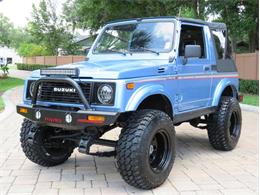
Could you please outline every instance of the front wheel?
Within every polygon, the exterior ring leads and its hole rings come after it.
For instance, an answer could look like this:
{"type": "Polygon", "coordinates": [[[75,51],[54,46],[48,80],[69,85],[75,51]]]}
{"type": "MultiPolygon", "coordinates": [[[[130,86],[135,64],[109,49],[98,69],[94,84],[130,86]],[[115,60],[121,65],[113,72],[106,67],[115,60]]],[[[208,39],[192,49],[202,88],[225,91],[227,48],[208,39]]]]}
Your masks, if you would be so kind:
{"type": "Polygon", "coordinates": [[[242,121],[241,111],[238,100],[236,98],[232,97],[222,97],[219,107],[217,112],[211,115],[210,114],[209,120],[208,131],[208,135],[210,143],[215,149],[224,151],[228,151],[234,149],[238,142],[241,133],[241,129],[242,121]]]}
{"type": "Polygon", "coordinates": [[[117,154],[116,158],[120,173],[124,180],[129,184],[135,187],[143,189],[152,189],[162,184],[167,178],[172,168],[175,157],[175,132],[172,120],[170,118],[166,113],[155,110],[140,110],[131,116],[127,123],[126,127],[122,129],[116,149],[117,154]]]}
{"type": "Polygon", "coordinates": [[[50,140],[50,136],[57,134],[56,133],[54,128],[48,127],[40,127],[35,124],[29,120],[25,119],[22,125],[20,136],[21,145],[24,153],[25,153],[26,157],[33,162],[42,166],[54,166],[62,163],[66,161],[70,156],[73,151],[74,147],[74,146],[63,140],[58,140],[52,141],[50,140]],[[33,143],[29,142],[30,133],[33,133],[31,132],[35,133],[33,143]]]}

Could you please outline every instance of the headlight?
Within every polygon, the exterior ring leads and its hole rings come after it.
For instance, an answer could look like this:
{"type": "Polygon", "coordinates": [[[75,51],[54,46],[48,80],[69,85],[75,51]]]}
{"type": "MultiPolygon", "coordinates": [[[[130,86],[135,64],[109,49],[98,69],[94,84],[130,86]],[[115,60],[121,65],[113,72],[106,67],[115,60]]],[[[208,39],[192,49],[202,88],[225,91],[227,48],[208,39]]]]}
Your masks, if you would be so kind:
{"type": "Polygon", "coordinates": [[[110,104],[112,102],[113,98],[113,94],[114,92],[112,86],[111,86],[107,84],[104,84],[100,85],[97,91],[97,95],[98,99],[100,102],[100,103],[105,104],[110,104]]]}
{"type": "MultiPolygon", "coordinates": [[[[29,82],[28,85],[27,94],[27,98],[29,98],[29,100],[32,96],[33,98],[33,93],[35,86],[36,81],[31,81],[33,82],[29,82]]],[[[41,89],[41,83],[38,88],[38,91],[37,96],[39,96],[41,89]]]]}
{"type": "Polygon", "coordinates": [[[35,81],[31,83],[29,87],[29,91],[31,98],[33,96],[33,92],[35,84],[35,81]]]}

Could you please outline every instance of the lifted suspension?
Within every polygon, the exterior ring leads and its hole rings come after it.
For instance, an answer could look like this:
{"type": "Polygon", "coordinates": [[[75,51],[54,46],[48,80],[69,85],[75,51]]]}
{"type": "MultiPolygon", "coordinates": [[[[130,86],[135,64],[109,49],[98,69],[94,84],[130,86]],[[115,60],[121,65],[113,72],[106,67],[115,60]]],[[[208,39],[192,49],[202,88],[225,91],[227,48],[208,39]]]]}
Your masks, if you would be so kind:
{"type": "Polygon", "coordinates": [[[73,141],[78,148],[78,151],[81,153],[98,156],[105,157],[115,156],[116,153],[115,150],[103,152],[90,152],[90,147],[93,145],[98,145],[110,147],[115,148],[117,142],[115,141],[104,139],[100,139],[101,136],[108,131],[116,127],[114,126],[108,126],[101,129],[93,128],[87,130],[87,132],[80,132],[72,134],[59,135],[53,136],[50,137],[51,140],[57,139],[61,139],[71,141],[73,141]]]}

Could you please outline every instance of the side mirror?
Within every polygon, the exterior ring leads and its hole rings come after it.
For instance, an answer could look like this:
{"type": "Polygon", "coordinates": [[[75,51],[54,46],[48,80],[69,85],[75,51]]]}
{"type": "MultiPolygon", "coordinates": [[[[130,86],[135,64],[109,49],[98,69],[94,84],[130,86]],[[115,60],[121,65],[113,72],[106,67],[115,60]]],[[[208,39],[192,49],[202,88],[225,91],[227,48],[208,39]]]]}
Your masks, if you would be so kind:
{"type": "Polygon", "coordinates": [[[185,47],[184,60],[184,64],[186,64],[188,59],[189,58],[193,58],[195,57],[200,58],[201,56],[201,46],[199,45],[186,45],[185,47]]]}

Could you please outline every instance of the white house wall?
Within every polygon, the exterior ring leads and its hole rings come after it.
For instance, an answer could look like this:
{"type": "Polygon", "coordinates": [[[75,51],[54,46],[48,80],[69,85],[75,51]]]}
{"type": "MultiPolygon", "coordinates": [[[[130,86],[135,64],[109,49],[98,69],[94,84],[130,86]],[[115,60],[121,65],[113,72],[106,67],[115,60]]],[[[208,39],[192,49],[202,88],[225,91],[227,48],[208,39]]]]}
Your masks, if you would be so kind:
{"type": "Polygon", "coordinates": [[[13,64],[17,63],[21,63],[22,62],[22,58],[16,53],[15,49],[6,47],[0,47],[0,58],[4,58],[4,59],[8,58],[12,58],[12,62],[13,64]]]}

